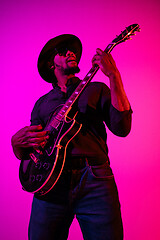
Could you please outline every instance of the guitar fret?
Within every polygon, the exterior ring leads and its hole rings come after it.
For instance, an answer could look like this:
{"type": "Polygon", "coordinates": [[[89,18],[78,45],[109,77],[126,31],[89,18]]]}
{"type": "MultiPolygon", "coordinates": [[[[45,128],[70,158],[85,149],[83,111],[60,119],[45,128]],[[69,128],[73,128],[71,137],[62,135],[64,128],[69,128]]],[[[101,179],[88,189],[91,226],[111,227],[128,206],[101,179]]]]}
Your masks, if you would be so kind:
{"type": "Polygon", "coordinates": [[[78,86],[77,89],[78,92],[85,86],[81,85],[83,86],[78,86]]]}
{"type": "Polygon", "coordinates": [[[65,114],[62,114],[66,112],[67,111],[63,110],[61,111],[56,115],[61,117],[65,114]]]}
{"type": "Polygon", "coordinates": [[[88,73],[87,76],[91,76],[91,73],[88,73]]]}
{"type": "Polygon", "coordinates": [[[67,110],[69,106],[68,107],[67,102],[62,108],[60,111],[62,110],[65,111],[67,110]]]}
{"type": "Polygon", "coordinates": [[[82,90],[80,89],[83,89],[85,84],[81,84],[83,85],[77,87],[77,90],[78,92],[82,90]]]}
{"type": "Polygon", "coordinates": [[[64,107],[65,111],[68,110],[69,106],[70,105],[67,105],[64,107]],[[65,110],[65,108],[66,108],[66,109],[65,110]]]}
{"type": "Polygon", "coordinates": [[[61,118],[58,114],[55,118],[56,120],[61,121],[61,119],[62,115],[61,114],[61,118]]]}
{"type": "Polygon", "coordinates": [[[93,66],[89,72],[91,74],[95,71],[96,67],[96,65],[94,68],[93,66]]]}
{"type": "Polygon", "coordinates": [[[57,129],[60,123],[61,122],[57,119],[55,117],[53,121],[51,121],[50,126],[51,126],[56,129],[57,129]]]}
{"type": "Polygon", "coordinates": [[[82,83],[83,84],[85,84],[87,82],[83,80],[82,83]]]}

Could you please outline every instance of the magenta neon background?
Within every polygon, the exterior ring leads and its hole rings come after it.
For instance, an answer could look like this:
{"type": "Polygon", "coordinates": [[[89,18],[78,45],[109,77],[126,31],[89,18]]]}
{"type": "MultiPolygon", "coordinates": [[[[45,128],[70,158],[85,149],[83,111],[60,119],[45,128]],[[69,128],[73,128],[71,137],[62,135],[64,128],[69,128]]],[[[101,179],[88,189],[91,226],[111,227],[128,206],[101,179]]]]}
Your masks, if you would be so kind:
{"type": "MultiPolygon", "coordinates": [[[[130,41],[117,46],[112,53],[122,76],[125,88],[133,110],[133,119],[132,130],[128,138],[119,138],[108,132],[109,155],[119,190],[124,228],[125,240],[141,240],[160,239],[159,217],[160,213],[160,149],[159,145],[160,127],[160,110],[159,105],[160,81],[159,48],[160,36],[159,29],[160,19],[159,15],[160,9],[159,0],[138,1],[116,0],[112,1],[104,0],[95,1],[87,0],[76,1],[70,0],[64,1],[37,1],[7,0],[0,3],[1,33],[0,43],[1,89],[0,93],[1,103],[1,168],[0,179],[1,183],[0,210],[0,239],[7,240],[27,240],[27,232],[32,196],[21,189],[18,177],[19,162],[12,153],[10,142],[11,136],[22,127],[30,124],[30,113],[36,100],[52,88],[49,84],[44,82],[38,74],[36,66],[40,50],[49,39],[60,34],[69,33],[77,35],[83,43],[83,53],[80,65],[81,71],[78,77],[83,78],[91,66],[91,59],[97,47],[104,49],[109,42],[127,26],[133,23],[138,23],[141,27],[142,31],[130,41]]],[[[82,240],[82,235],[76,219],[71,226],[69,240],[82,240]]],[[[108,80],[99,72],[94,79],[103,81],[108,84],[108,80]]]]}

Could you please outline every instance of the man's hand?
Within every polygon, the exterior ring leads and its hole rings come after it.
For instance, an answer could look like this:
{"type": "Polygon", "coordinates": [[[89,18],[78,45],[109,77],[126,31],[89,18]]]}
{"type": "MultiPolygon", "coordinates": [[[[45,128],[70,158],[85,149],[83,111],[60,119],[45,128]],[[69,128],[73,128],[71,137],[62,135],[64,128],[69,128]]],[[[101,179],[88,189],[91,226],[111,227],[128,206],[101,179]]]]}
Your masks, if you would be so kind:
{"type": "Polygon", "coordinates": [[[40,125],[36,126],[27,126],[21,129],[12,137],[11,141],[13,149],[14,152],[17,158],[22,159],[23,157],[23,155],[27,150],[28,149],[32,147],[37,148],[41,145],[45,145],[47,141],[48,137],[49,139],[48,131],[42,131],[42,126],[40,125]]]}
{"type": "Polygon", "coordinates": [[[96,53],[92,59],[92,63],[94,67],[95,64],[97,64],[105,75],[109,77],[115,76],[118,72],[119,75],[119,72],[117,68],[114,60],[111,54],[110,53],[106,53],[100,49],[98,47],[96,50],[96,53]]]}

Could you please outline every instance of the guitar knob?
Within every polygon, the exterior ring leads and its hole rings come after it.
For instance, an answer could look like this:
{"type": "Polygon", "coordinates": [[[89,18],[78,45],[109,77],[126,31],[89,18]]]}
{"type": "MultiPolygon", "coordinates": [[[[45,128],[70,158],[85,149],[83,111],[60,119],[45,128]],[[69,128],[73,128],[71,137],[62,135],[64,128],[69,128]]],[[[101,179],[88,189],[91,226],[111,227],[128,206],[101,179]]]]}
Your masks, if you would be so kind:
{"type": "Polygon", "coordinates": [[[37,162],[35,165],[35,168],[40,169],[42,165],[42,163],[41,162],[37,162]]]}
{"type": "Polygon", "coordinates": [[[48,170],[50,166],[50,164],[45,162],[43,165],[43,168],[46,170],[48,170]]]}
{"type": "Polygon", "coordinates": [[[34,182],[35,180],[35,175],[31,175],[30,178],[31,182],[34,182]]]}
{"type": "Polygon", "coordinates": [[[39,175],[39,173],[36,177],[36,181],[40,182],[42,179],[42,175],[39,175]]]}

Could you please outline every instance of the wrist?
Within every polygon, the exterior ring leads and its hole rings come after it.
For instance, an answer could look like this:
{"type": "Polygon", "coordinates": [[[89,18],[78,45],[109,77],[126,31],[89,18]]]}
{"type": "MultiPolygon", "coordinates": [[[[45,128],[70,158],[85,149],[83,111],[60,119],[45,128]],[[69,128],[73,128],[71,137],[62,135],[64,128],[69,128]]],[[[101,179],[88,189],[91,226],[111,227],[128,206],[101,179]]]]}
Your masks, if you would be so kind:
{"type": "Polygon", "coordinates": [[[108,78],[109,76],[110,81],[114,81],[118,79],[121,79],[119,71],[115,71],[110,73],[109,72],[108,78]]]}
{"type": "Polygon", "coordinates": [[[20,160],[29,159],[29,153],[31,152],[31,148],[25,148],[19,147],[14,145],[14,147],[12,144],[13,151],[17,159],[18,158],[20,160]]]}

